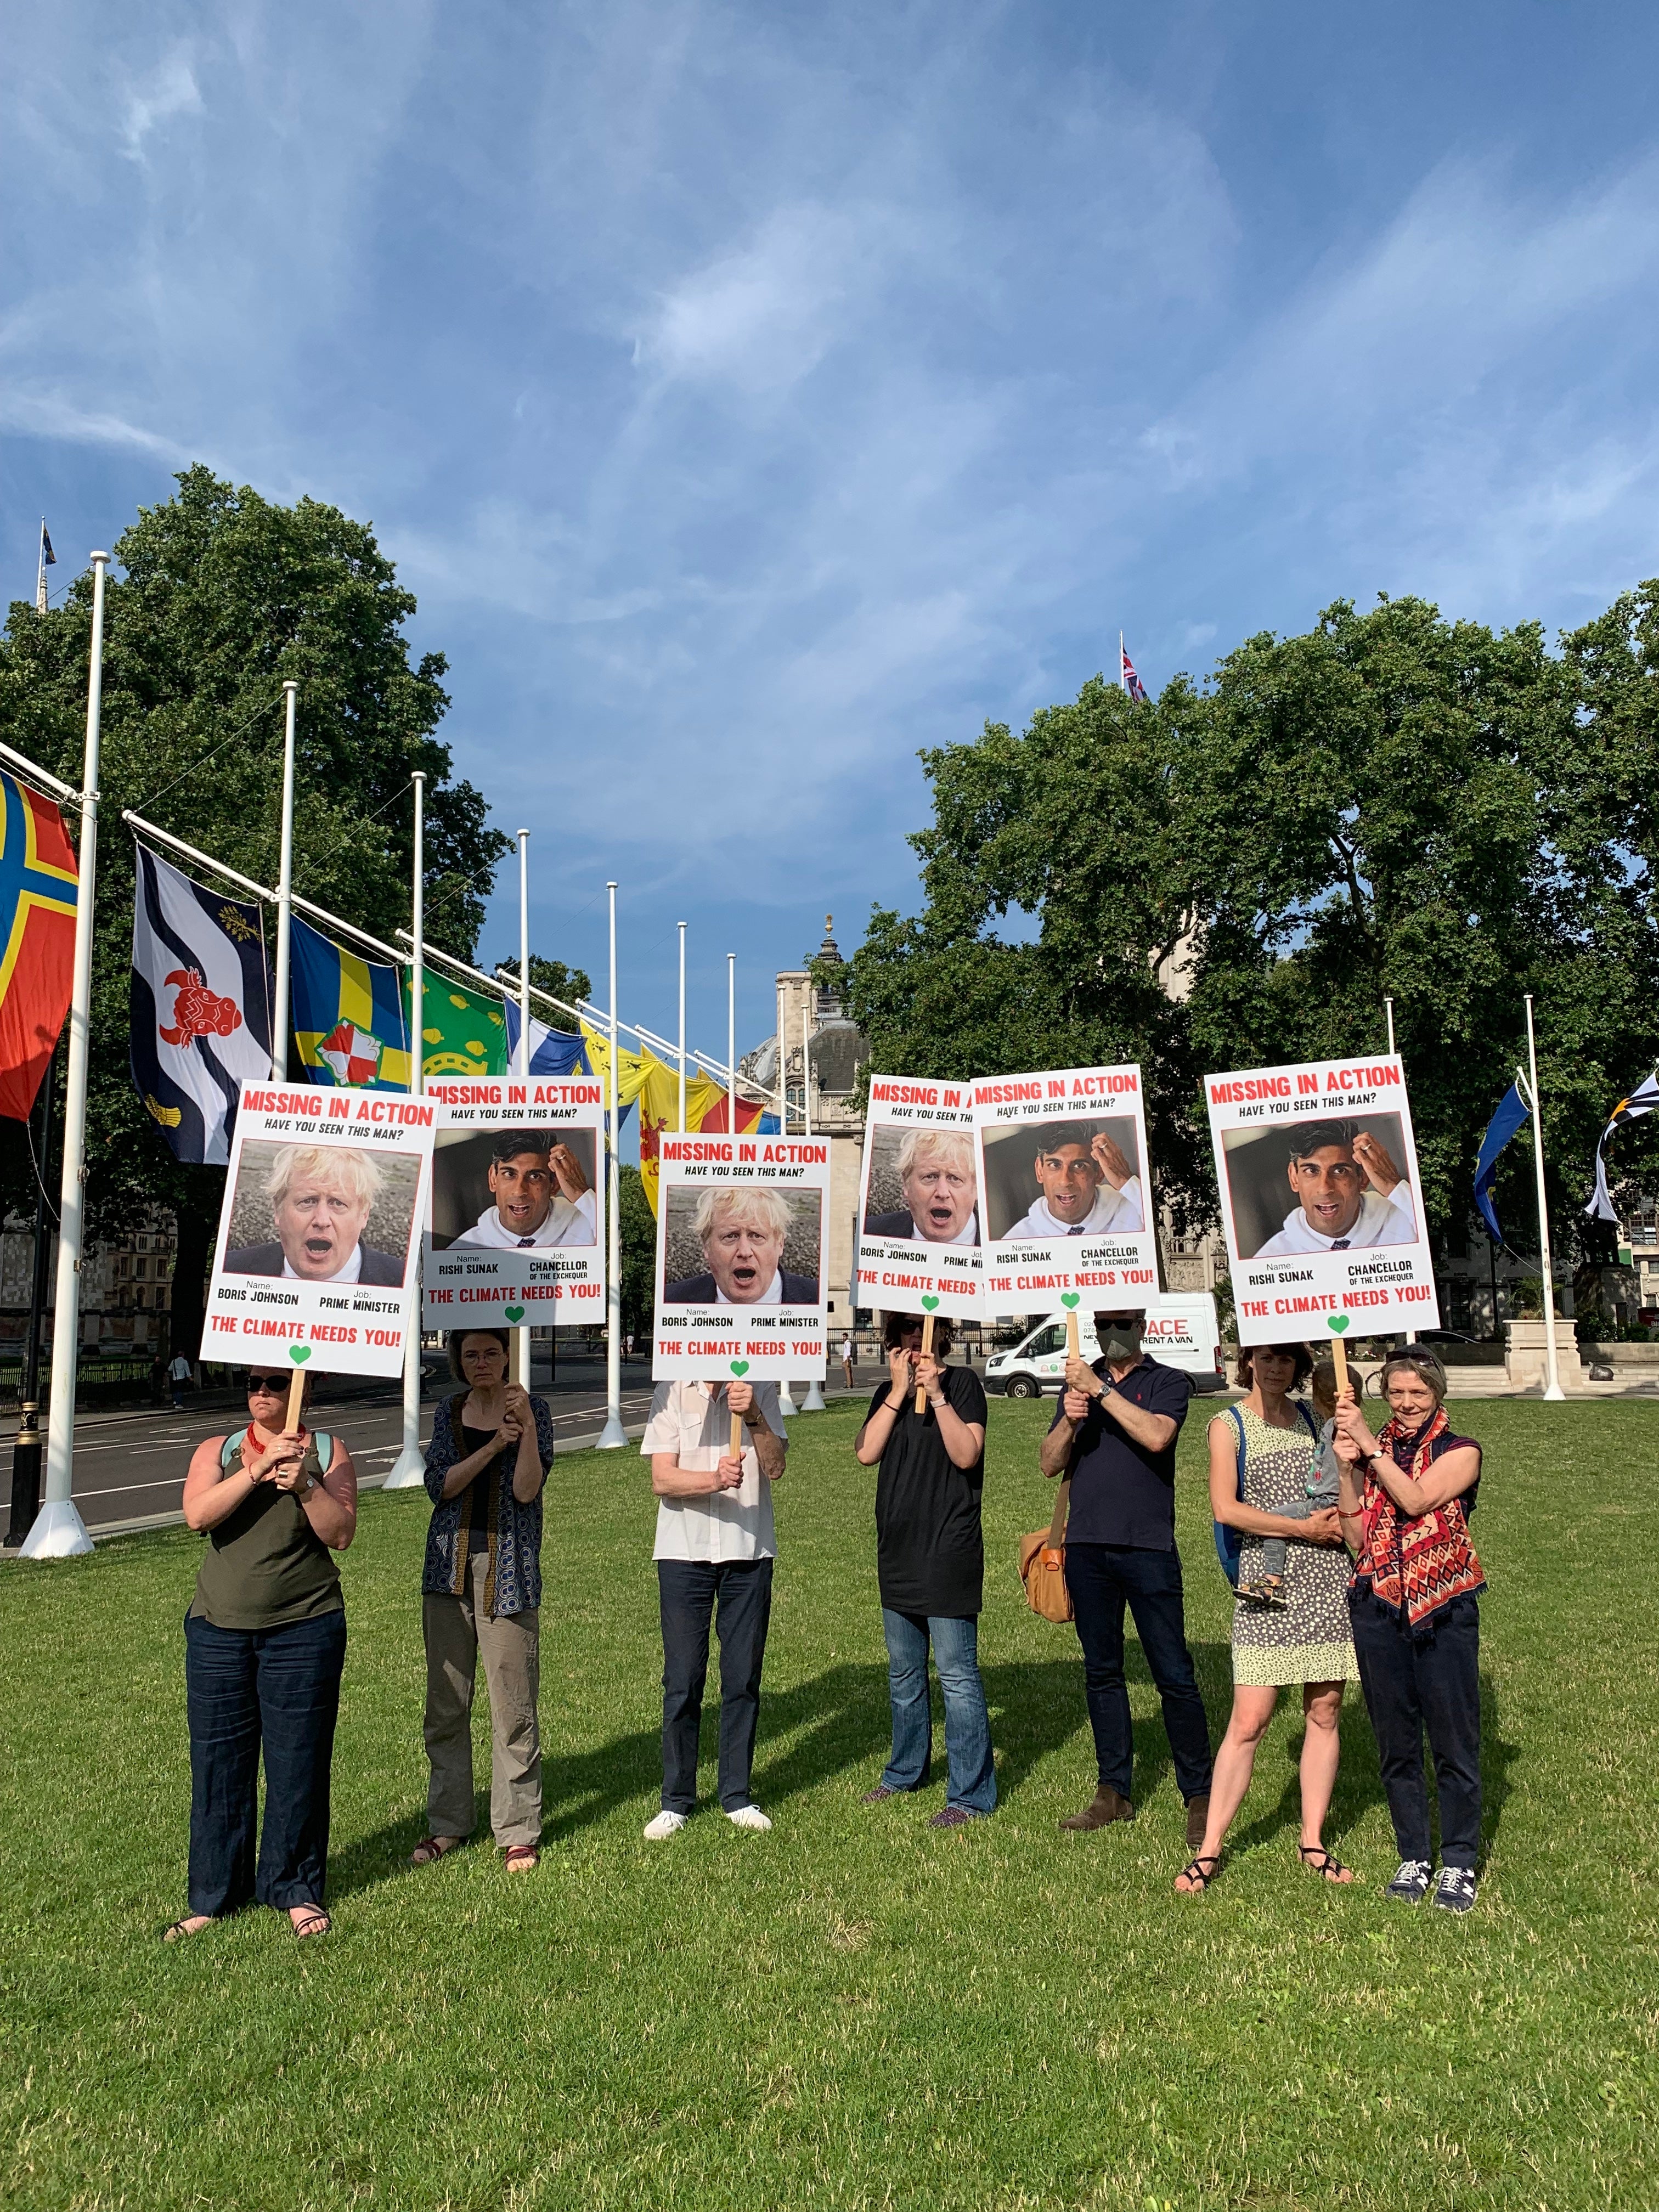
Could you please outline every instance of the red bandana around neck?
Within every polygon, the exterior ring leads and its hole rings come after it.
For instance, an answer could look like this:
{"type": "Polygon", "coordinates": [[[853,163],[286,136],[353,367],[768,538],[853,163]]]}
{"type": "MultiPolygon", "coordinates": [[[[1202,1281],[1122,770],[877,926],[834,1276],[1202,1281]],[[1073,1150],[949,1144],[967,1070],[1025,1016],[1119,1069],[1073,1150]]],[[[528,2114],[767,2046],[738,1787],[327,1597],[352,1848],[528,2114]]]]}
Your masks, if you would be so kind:
{"type": "MultiPolygon", "coordinates": [[[[1367,1467],[1362,1503],[1363,1543],[1352,1576],[1354,1587],[1368,1584],[1375,1596],[1417,1629],[1455,1596],[1485,1588],[1485,1576],[1468,1536],[1468,1495],[1413,1517],[1403,1512],[1367,1467]]],[[[1379,1449],[1414,1480],[1425,1480],[1434,1461],[1433,1445],[1450,1427],[1443,1406],[1421,1431],[1407,1431],[1391,1418],[1378,1436],[1379,1449]]]]}

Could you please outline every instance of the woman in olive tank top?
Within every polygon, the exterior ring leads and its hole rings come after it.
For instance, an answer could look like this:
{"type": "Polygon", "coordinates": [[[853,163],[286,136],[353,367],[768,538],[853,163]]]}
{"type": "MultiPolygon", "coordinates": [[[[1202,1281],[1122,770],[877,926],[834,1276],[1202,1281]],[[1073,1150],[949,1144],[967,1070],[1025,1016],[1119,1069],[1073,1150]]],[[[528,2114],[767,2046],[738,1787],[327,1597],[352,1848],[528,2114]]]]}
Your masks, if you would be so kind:
{"type": "Polygon", "coordinates": [[[283,1425],[291,1372],[255,1370],[246,1377],[250,1420],[242,1434],[208,1437],[193,1454],[182,1497],[185,1524],[210,1539],[184,1628],[192,1779],[188,1913],[165,1931],[168,1941],[194,1934],[252,1900],[288,1911],[296,1936],[325,1934],[331,1923],[323,1906],[332,1746],[346,1633],[336,1557],[356,1533],[356,1480],[350,1456],[338,1439],[283,1425]],[[257,1785],[262,1749],[266,1778],[265,1817],[256,1861],[257,1785]]]}

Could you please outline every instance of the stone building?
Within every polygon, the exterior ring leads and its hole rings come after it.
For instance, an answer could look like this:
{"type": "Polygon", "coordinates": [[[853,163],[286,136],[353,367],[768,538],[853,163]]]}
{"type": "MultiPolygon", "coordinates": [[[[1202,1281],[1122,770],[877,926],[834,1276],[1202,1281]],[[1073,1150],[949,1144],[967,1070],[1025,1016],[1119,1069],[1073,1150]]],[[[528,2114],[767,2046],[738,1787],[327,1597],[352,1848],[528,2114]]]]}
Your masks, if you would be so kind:
{"type": "MultiPolygon", "coordinates": [[[[150,1357],[167,1346],[176,1236],[172,1215],[158,1208],[147,1225],[118,1243],[94,1245],[84,1259],[82,1277],[81,1342],[83,1350],[112,1358],[150,1357]]],[[[0,1236],[0,1346],[13,1358],[20,1353],[27,1327],[33,1279],[33,1238],[32,1220],[9,1216],[0,1236]]],[[[50,1250],[44,1324],[44,1340],[51,1340],[58,1252],[53,1225],[48,1221],[50,1250]]]]}
{"type": "Polygon", "coordinates": [[[776,975],[776,1030],[739,1065],[750,1088],[773,1101],[792,1133],[807,1127],[830,1142],[831,1172],[829,1233],[829,1310],[832,1332],[850,1323],[854,1310],[851,1292],[864,1123],[855,1099],[867,1052],[865,1038],[847,1014],[832,975],[815,983],[811,967],[830,970],[845,966],[832,933],[832,916],[825,915],[825,935],[816,952],[808,952],[801,968],[776,975]]]}

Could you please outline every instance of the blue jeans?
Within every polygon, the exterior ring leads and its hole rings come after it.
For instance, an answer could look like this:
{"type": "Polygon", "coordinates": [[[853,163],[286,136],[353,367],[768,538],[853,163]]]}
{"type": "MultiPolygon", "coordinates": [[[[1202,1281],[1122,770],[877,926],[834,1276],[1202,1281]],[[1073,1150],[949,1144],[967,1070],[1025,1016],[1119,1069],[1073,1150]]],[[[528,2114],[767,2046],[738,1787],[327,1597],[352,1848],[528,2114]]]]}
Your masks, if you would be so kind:
{"type": "Polygon", "coordinates": [[[1348,1594],[1354,1644],[1367,1710],[1377,1741],[1380,1771],[1401,1859],[1432,1863],[1431,1826],[1422,1746],[1426,1735],[1437,1786],[1443,1863],[1474,1872],[1479,1863],[1482,1811],[1479,1670],[1479,1613],[1475,1596],[1467,1593],[1452,1599],[1435,1618],[1431,1634],[1414,1638],[1410,1625],[1364,1588],[1348,1594]]]}
{"type": "Polygon", "coordinates": [[[1085,1692],[1097,1753],[1098,1780],[1127,1799],[1132,1796],[1133,1732],[1124,1671],[1124,1616],[1126,1605],[1132,1614],[1149,1669],[1158,1691],[1178,1787],[1184,1799],[1208,1793],[1212,1784],[1212,1760],[1206,1717],[1185,1636],[1181,1564],[1177,1552],[1069,1542],[1066,1549],[1066,1577],[1084,1660],[1085,1692]]]}
{"type": "Polygon", "coordinates": [[[185,1621],[187,1700],[192,1778],[188,1896],[191,1912],[218,1917],[254,1899],[281,1909],[323,1903],[329,1829],[331,1766],[346,1636],[343,1609],[259,1632],[227,1630],[188,1614],[185,1621]],[[264,1830],[255,1857],[258,1778],[262,1750],[266,1783],[264,1830]]]}
{"type": "Polygon", "coordinates": [[[883,1621],[889,1656],[893,1733],[892,1756],[880,1780],[890,1790],[907,1791],[920,1788],[927,1778],[931,1761],[932,1727],[927,1670],[930,1638],[944,1700],[948,1778],[947,1804],[985,1814],[995,1808],[997,1792],[987,1705],[977,1664],[976,1619],[913,1615],[883,1608],[883,1621]]]}

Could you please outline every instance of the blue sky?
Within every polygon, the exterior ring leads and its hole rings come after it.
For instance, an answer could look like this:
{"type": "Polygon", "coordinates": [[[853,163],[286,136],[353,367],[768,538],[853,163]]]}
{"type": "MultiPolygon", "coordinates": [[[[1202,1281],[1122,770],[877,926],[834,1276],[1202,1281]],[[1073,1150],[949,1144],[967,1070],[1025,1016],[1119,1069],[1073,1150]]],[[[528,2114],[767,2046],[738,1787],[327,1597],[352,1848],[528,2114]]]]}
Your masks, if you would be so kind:
{"type": "MultiPolygon", "coordinates": [[[[1204,669],[1244,634],[1304,628],[1330,599],[1417,591],[1466,616],[1571,625],[1659,566],[1659,139],[1652,118],[1659,15],[1636,6],[393,6],[157,0],[137,15],[64,0],[9,15],[0,106],[0,592],[29,597],[42,509],[68,574],[194,459],[282,501],[311,493],[372,520],[421,604],[415,640],[451,657],[449,741],[507,827],[533,830],[535,943],[604,977],[605,878],[620,879],[623,1013],[672,1027],[675,921],[691,922],[693,1041],[724,1046],[726,952],[740,956],[740,1048],[771,1029],[771,974],[816,944],[827,908],[849,950],[872,902],[915,903],[910,832],[927,818],[917,751],[1067,696],[1114,659],[1120,626],[1147,682],[1204,669]]],[[[516,945],[515,913],[497,898],[487,952],[516,945]]]]}

